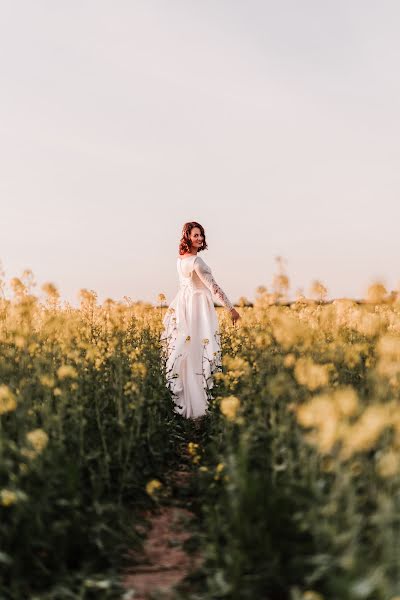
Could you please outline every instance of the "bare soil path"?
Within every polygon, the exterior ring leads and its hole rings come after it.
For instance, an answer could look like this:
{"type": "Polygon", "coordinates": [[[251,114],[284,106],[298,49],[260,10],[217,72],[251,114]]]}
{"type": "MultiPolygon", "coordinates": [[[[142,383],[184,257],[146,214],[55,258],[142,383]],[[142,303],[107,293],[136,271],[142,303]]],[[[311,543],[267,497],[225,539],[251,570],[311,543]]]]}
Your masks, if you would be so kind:
{"type": "Polygon", "coordinates": [[[150,525],[144,544],[143,553],[139,555],[133,551],[128,554],[132,559],[132,566],[125,569],[122,575],[123,585],[127,592],[124,597],[133,600],[148,600],[156,598],[168,600],[175,600],[177,592],[176,587],[183,582],[186,576],[198,569],[202,563],[202,558],[199,552],[190,547],[194,529],[198,526],[196,514],[191,510],[193,490],[190,482],[195,475],[190,465],[191,458],[187,451],[187,441],[181,445],[182,460],[179,467],[166,475],[167,488],[168,492],[162,496],[158,507],[154,510],[143,513],[143,517],[150,525]]]}

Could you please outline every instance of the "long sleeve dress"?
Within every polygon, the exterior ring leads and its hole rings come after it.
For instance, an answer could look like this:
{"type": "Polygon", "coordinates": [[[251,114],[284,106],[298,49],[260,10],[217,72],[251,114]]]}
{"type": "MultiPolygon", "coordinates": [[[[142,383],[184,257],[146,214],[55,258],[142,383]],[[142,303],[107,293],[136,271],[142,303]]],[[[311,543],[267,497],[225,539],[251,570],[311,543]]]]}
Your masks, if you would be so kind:
{"type": "Polygon", "coordinates": [[[221,361],[221,349],[218,319],[214,305],[213,298],[220,302],[229,312],[234,306],[214,279],[210,268],[200,256],[194,255],[183,258],[177,258],[177,267],[179,279],[179,291],[171,302],[163,319],[163,329],[161,340],[166,368],[166,384],[171,393],[175,404],[174,411],[186,418],[194,418],[206,414],[213,382],[213,373],[222,370],[221,361]]]}

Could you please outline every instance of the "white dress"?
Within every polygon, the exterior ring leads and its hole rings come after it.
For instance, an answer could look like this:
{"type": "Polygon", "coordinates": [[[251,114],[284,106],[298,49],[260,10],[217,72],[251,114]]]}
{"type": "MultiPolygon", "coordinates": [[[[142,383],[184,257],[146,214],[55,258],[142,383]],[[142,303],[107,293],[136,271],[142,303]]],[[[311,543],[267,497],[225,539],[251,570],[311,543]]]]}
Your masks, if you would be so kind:
{"type": "Polygon", "coordinates": [[[164,329],[161,335],[161,340],[166,368],[166,385],[171,392],[175,404],[174,411],[186,418],[193,418],[206,414],[210,391],[213,386],[213,373],[222,370],[221,361],[221,350],[218,318],[213,301],[213,297],[229,311],[233,308],[233,305],[214,279],[210,268],[200,256],[194,255],[176,259],[179,279],[179,291],[171,302],[163,320],[164,329]]]}

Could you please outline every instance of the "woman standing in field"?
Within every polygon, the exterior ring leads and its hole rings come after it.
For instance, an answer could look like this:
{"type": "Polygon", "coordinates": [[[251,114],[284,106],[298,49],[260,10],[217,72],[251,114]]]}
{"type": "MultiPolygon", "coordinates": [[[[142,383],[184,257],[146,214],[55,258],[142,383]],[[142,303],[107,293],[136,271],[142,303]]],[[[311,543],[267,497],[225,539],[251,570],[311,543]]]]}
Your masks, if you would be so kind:
{"type": "Polygon", "coordinates": [[[224,292],[215,281],[208,266],[198,253],[207,248],[206,238],[204,228],[197,222],[184,223],[177,261],[179,281],[179,291],[171,303],[163,319],[164,330],[161,336],[161,341],[166,353],[167,386],[172,393],[175,404],[175,412],[186,418],[195,418],[205,414],[208,406],[207,391],[213,387],[213,374],[221,369],[221,348],[218,318],[213,301],[213,296],[229,311],[234,325],[240,316],[224,292]]]}

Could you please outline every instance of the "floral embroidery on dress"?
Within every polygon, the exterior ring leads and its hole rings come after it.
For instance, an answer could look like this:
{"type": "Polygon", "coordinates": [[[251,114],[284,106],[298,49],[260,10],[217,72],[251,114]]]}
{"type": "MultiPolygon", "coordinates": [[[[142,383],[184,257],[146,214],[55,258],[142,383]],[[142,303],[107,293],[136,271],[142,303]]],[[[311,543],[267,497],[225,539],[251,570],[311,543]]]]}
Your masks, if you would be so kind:
{"type": "Polygon", "coordinates": [[[233,305],[225,293],[217,283],[214,278],[212,274],[211,270],[201,257],[196,257],[194,264],[194,270],[200,279],[206,287],[210,290],[214,297],[218,299],[226,309],[230,311],[233,307],[233,305]]]}

